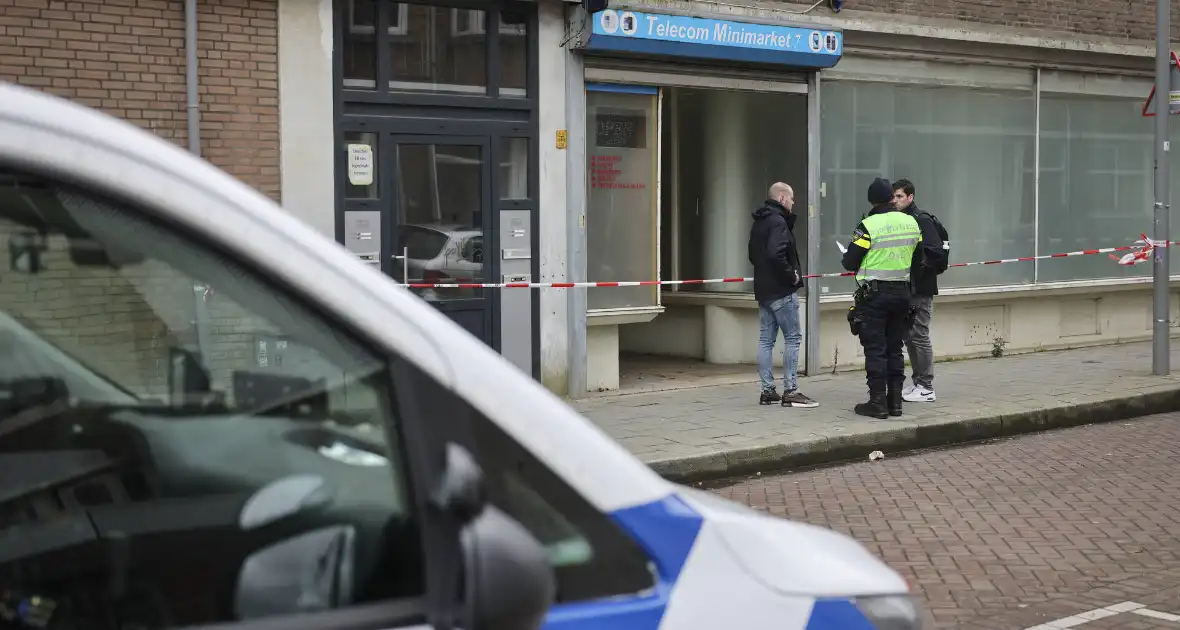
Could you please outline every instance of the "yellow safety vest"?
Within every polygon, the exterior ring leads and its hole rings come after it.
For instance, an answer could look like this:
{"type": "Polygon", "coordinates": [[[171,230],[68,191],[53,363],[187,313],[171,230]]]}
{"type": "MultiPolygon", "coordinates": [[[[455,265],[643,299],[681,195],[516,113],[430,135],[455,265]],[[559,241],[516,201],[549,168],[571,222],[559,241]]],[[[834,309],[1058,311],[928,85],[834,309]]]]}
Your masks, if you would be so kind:
{"type": "Polygon", "coordinates": [[[868,234],[854,243],[868,250],[855,277],[862,282],[874,280],[883,281],[909,281],[913,254],[921,240],[921,232],[917,222],[912,216],[903,212],[891,211],[865,217],[862,223],[868,234]]]}

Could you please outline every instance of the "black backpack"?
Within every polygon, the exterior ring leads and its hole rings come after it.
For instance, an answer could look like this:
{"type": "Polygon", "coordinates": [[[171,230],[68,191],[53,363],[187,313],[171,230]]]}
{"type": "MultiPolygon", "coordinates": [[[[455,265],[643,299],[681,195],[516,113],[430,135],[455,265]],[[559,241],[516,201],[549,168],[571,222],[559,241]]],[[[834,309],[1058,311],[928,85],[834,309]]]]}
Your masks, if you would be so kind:
{"type": "Polygon", "coordinates": [[[940,252],[924,252],[925,257],[935,263],[929,266],[939,276],[949,268],[949,246],[950,239],[948,231],[936,216],[924,210],[919,210],[919,215],[924,215],[929,218],[937,230],[943,246],[940,252]]]}

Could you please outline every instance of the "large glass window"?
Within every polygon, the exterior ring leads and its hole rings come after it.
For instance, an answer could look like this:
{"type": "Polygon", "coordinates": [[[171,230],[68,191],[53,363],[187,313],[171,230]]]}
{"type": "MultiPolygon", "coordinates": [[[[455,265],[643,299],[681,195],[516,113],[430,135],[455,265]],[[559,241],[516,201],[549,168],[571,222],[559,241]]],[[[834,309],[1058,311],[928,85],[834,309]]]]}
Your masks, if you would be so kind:
{"type": "Polygon", "coordinates": [[[486,37],[483,26],[487,14],[483,11],[398,3],[393,3],[392,15],[405,15],[405,22],[399,33],[391,38],[390,49],[391,76],[390,88],[396,90],[419,90],[481,94],[486,93],[487,77],[487,62],[486,37]]]}
{"type": "MultiPolygon", "coordinates": [[[[1131,98],[1094,95],[1042,93],[1039,254],[1046,254],[1130,245],[1144,233],[1152,237],[1154,192],[1154,129],[1152,119],[1141,115],[1146,89],[1141,97],[1131,98]]],[[[1106,255],[1089,255],[1041,261],[1037,280],[1041,282],[1151,276],[1151,265],[1119,266],[1106,255]]],[[[1180,160],[1170,161],[1173,208],[1180,193],[1180,160]]],[[[1180,141],[1180,129],[1174,119],[1169,131],[1173,143],[1180,141]]],[[[1180,258],[1173,250],[1171,257],[1171,273],[1180,272],[1180,258]]]]}
{"type": "MultiPolygon", "coordinates": [[[[1129,245],[1143,232],[1151,232],[1154,181],[1153,131],[1151,119],[1141,116],[1142,99],[1122,99],[1075,95],[1041,94],[1041,155],[1039,247],[1042,254],[1129,245]]],[[[1152,265],[1118,266],[1106,256],[1090,255],[1041,262],[1039,277],[1041,282],[1150,275],[1152,265]]]]}
{"type": "MultiPolygon", "coordinates": [[[[648,93],[607,91],[592,88],[587,94],[587,135],[588,193],[586,217],[587,243],[587,274],[590,281],[638,281],[655,279],[657,272],[656,210],[657,198],[657,94],[654,89],[648,93]]],[[[590,289],[588,296],[588,309],[598,309],[652,306],[658,304],[657,286],[590,289]]]]}
{"type": "Polygon", "coordinates": [[[444,6],[386,0],[337,0],[336,7],[339,14],[343,87],[347,90],[377,90],[395,93],[433,93],[518,98],[527,96],[531,23],[535,20],[535,3],[512,1],[490,3],[484,8],[444,6]],[[379,87],[378,76],[388,81],[379,87]],[[495,60],[495,68],[489,68],[490,60],[495,60]]]}
{"type": "MultiPolygon", "coordinates": [[[[770,185],[780,181],[793,186],[796,218],[794,229],[801,265],[806,265],[807,207],[807,96],[800,94],[671,88],[665,91],[666,131],[663,191],[663,231],[677,233],[678,241],[675,253],[666,253],[662,276],[673,279],[702,279],[726,277],[748,277],[753,275],[747,248],[753,210],[765,201],[770,185]]],[[[750,284],[682,285],[679,290],[750,292],[750,284]]]]}
{"type": "MultiPolygon", "coordinates": [[[[916,183],[916,204],[938,216],[952,233],[952,263],[1032,256],[1035,248],[1035,108],[1033,92],[905,85],[852,81],[833,81],[824,84],[822,119],[822,160],[821,270],[828,272],[839,270],[841,254],[833,240],[844,242],[868,208],[866,194],[868,183],[877,175],[892,180],[906,178],[916,183]]],[[[940,277],[941,288],[1032,283],[1035,265],[1031,262],[955,269],[940,277]]],[[[848,293],[854,287],[850,278],[825,278],[820,282],[826,293],[848,293]]]]}

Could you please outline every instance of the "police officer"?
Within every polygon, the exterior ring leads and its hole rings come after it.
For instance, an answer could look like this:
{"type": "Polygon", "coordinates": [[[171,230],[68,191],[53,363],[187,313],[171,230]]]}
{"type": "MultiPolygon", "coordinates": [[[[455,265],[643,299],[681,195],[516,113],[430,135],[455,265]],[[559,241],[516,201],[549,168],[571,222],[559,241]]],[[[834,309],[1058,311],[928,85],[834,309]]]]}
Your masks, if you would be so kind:
{"type": "Polygon", "coordinates": [[[905,379],[903,349],[903,339],[907,329],[911,298],[910,272],[920,255],[917,247],[921,239],[921,232],[915,218],[894,208],[892,187],[888,179],[876,178],[868,188],[868,201],[873,207],[857,226],[842,260],[843,268],[854,272],[859,287],[854,298],[854,314],[859,323],[859,336],[865,355],[869,401],[854,406],[855,413],[878,419],[902,415],[902,390],[905,379]]]}

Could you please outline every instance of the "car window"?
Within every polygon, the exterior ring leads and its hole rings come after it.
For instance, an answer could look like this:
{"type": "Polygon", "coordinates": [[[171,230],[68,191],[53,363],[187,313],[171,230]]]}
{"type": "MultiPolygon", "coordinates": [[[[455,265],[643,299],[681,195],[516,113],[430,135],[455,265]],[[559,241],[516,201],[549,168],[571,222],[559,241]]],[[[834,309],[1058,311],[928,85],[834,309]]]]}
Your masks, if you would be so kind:
{"type": "Polygon", "coordinates": [[[547,550],[557,578],[557,603],[567,603],[637,593],[655,586],[655,567],[637,543],[607,515],[600,512],[539,460],[471,405],[419,371],[413,370],[415,382],[397,386],[428,402],[434,420],[459,423],[464,429],[448,436],[471,449],[484,473],[491,502],[526,528],[547,550]]]}
{"type": "Polygon", "coordinates": [[[463,245],[461,257],[470,262],[479,263],[483,263],[483,247],[482,236],[476,236],[466,240],[463,245]]]}
{"type": "Polygon", "coordinates": [[[421,547],[395,416],[387,361],[212,248],[117,203],[62,185],[0,168],[0,317],[0,566],[7,595],[44,623],[32,627],[176,627],[331,609],[423,594],[421,547]]]}
{"type": "MultiPolygon", "coordinates": [[[[403,225],[398,228],[401,243],[399,249],[405,248],[407,257],[412,259],[425,260],[435,258],[441,254],[448,241],[447,233],[433,229],[410,225],[403,225]]],[[[399,251],[399,255],[403,252],[399,251]]]]}

